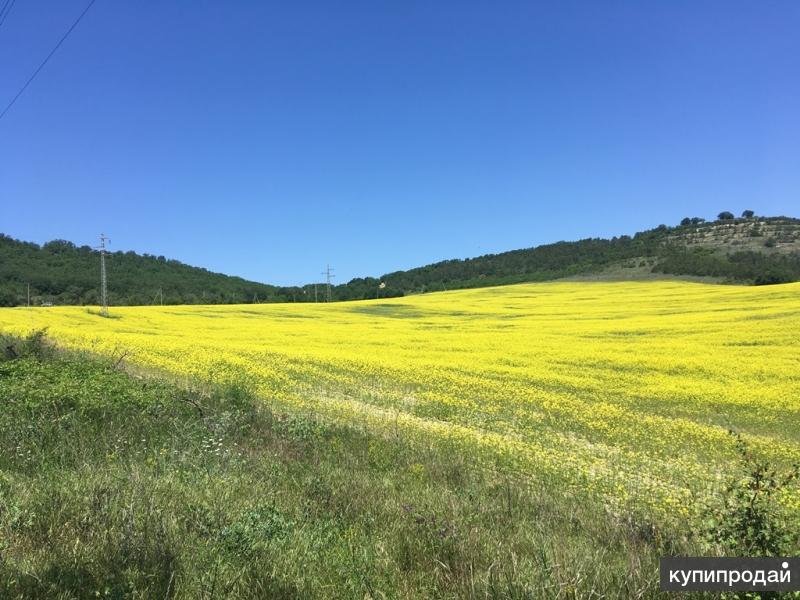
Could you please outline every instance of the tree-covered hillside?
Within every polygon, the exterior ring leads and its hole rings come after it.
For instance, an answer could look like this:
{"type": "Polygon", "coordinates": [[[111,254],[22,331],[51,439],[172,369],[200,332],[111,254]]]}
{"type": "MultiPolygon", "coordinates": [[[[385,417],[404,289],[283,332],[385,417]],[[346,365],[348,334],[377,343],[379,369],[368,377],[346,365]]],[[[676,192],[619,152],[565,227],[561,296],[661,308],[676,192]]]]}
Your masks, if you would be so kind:
{"type": "MultiPolygon", "coordinates": [[[[290,301],[292,296],[280,288],[212,272],[160,256],[140,255],[134,252],[110,252],[107,256],[109,302],[113,305],[157,304],[162,301],[166,304],[199,303],[240,303],[257,301],[290,301]]],[[[29,284],[32,305],[50,301],[55,304],[99,304],[99,253],[87,246],[78,247],[69,241],[57,240],[41,245],[16,240],[0,234],[0,307],[27,304],[29,284]]]]}
{"type": "Polygon", "coordinates": [[[405,271],[390,273],[378,278],[355,279],[334,289],[334,298],[339,300],[404,294],[557,279],[576,275],[601,274],[614,267],[617,277],[623,278],[637,269],[651,273],[716,277],[723,281],[762,284],[800,281],[800,219],[781,217],[757,217],[747,210],[741,218],[734,218],[730,212],[722,212],[716,221],[688,217],[675,227],[662,226],[630,236],[625,235],[608,239],[591,238],[573,242],[561,242],[462,260],[449,260],[405,271]],[[386,288],[376,289],[381,281],[386,288]]]}
{"type": "MultiPolygon", "coordinates": [[[[628,277],[645,273],[715,277],[721,281],[766,284],[800,280],[800,219],[781,217],[757,217],[747,210],[740,219],[725,211],[713,222],[688,217],[675,227],[663,225],[643,232],[606,239],[596,238],[556,243],[467,259],[455,259],[376,277],[357,278],[332,288],[332,300],[351,300],[495,285],[586,275],[628,277]]],[[[325,285],[312,283],[302,286],[278,287],[215,273],[162,257],[132,252],[112,252],[107,260],[110,304],[115,305],[157,304],[162,301],[166,304],[199,303],[309,302],[325,299],[325,285]]],[[[32,304],[98,304],[99,253],[87,246],[78,247],[60,239],[41,246],[0,235],[0,306],[26,305],[29,284],[32,304]]]]}

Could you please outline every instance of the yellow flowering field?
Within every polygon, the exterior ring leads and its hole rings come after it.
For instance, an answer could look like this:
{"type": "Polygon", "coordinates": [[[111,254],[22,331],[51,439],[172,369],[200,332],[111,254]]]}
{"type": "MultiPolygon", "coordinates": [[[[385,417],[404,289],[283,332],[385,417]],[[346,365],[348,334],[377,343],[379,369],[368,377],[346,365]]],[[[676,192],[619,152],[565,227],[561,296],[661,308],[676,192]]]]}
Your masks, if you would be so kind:
{"type": "MultiPolygon", "coordinates": [[[[757,453],[777,465],[800,461],[800,284],[749,287],[663,282],[555,282],[458,291],[394,299],[326,304],[116,307],[106,319],[82,307],[0,309],[0,330],[20,335],[47,326],[49,335],[63,346],[125,357],[126,363],[191,379],[246,385],[283,410],[309,411],[387,435],[415,437],[422,443],[455,445],[474,459],[475,467],[496,469],[566,490],[591,493],[610,507],[638,508],[660,518],[690,517],[705,493],[720,480],[736,456],[729,430],[737,430],[757,453]]],[[[779,499],[800,514],[800,499],[792,496],[779,499]]]]}

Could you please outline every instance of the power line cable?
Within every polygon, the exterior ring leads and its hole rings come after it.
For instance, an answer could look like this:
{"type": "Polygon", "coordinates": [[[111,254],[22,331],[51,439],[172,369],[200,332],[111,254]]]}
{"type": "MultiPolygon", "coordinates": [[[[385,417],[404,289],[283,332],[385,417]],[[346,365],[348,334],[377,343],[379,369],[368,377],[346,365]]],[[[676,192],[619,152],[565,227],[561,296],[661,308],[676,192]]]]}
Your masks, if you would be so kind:
{"type": "Polygon", "coordinates": [[[11,4],[13,7],[13,0],[6,0],[2,7],[1,9],[0,7],[0,23],[1,25],[4,19],[5,21],[5,17],[7,14],[7,8],[9,13],[10,11],[9,5],[11,4]]]}
{"type": "Polygon", "coordinates": [[[0,114],[0,119],[2,119],[5,115],[40,72],[54,54],[80,22],[95,2],[97,0],[91,0],[83,11],[50,52],[44,60],[34,72],[11,101],[0,114]]]}
{"type": "Polygon", "coordinates": [[[6,0],[3,6],[0,10],[0,25],[1,25],[13,5],[16,0],[6,0]]]}
{"type": "Polygon", "coordinates": [[[2,26],[8,15],[11,11],[15,4],[16,0],[7,0],[6,5],[4,5],[3,11],[0,11],[0,26],[2,26]],[[9,6],[6,11],[5,6],[9,6]],[[10,1],[10,6],[9,4],[10,1]]]}

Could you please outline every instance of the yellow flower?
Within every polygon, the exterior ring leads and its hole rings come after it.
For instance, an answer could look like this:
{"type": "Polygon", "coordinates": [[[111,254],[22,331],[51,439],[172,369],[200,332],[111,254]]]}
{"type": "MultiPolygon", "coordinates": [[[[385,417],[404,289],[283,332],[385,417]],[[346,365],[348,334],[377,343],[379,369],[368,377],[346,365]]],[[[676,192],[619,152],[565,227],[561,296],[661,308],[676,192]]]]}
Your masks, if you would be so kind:
{"type": "MultiPolygon", "coordinates": [[[[114,356],[127,351],[126,364],[190,381],[209,381],[239,386],[286,411],[302,411],[368,428],[380,435],[401,437],[453,447],[478,465],[509,471],[595,494],[611,507],[629,502],[663,516],[686,517],[694,510],[693,502],[710,492],[736,455],[727,430],[737,429],[760,457],[780,465],[800,461],[800,284],[752,287],[710,285],[682,282],[581,283],[553,282],[347,303],[226,306],[113,307],[114,319],[104,319],[80,307],[0,309],[0,331],[20,335],[44,327],[63,346],[114,356]]],[[[782,497],[783,504],[800,514],[800,498],[782,497]]]]}

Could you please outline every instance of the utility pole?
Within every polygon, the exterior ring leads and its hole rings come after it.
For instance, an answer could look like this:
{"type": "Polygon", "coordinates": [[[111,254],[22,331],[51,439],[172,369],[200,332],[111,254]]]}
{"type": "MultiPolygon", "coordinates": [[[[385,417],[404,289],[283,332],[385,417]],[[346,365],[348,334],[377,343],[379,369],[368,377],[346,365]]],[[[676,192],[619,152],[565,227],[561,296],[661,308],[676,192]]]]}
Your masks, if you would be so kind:
{"type": "Polygon", "coordinates": [[[28,283],[27,286],[27,307],[30,308],[30,283],[28,283]]]}
{"type": "Polygon", "coordinates": [[[163,306],[163,288],[159,288],[160,305],[163,306]]]}
{"type": "Polygon", "coordinates": [[[314,287],[314,302],[318,301],[317,300],[317,285],[315,282],[314,287]]]}
{"type": "Polygon", "coordinates": [[[110,242],[110,239],[105,236],[105,234],[101,233],[100,240],[100,246],[97,248],[100,250],[101,264],[101,313],[104,317],[108,315],[107,288],[107,281],[105,261],[106,247],[106,242],[110,242]]]}
{"type": "Polygon", "coordinates": [[[328,263],[326,266],[326,270],[321,274],[326,276],[326,301],[331,303],[331,279],[335,277],[333,274],[333,270],[328,263]]]}

